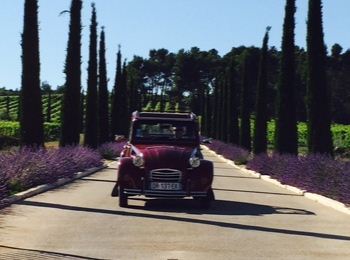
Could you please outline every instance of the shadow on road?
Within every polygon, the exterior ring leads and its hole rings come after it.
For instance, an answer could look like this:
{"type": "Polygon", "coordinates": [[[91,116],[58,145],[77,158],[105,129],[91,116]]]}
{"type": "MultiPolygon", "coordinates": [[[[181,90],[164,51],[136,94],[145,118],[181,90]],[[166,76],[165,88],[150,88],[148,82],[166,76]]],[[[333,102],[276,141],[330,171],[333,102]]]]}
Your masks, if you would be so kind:
{"type": "Polygon", "coordinates": [[[264,194],[273,195],[289,196],[293,196],[302,197],[303,195],[296,194],[290,193],[281,193],[269,192],[259,191],[243,190],[225,189],[217,188],[213,188],[214,191],[220,191],[233,192],[250,193],[264,194]]]}
{"type": "MultiPolygon", "coordinates": [[[[140,209],[145,210],[162,212],[185,213],[198,215],[202,214],[211,215],[240,215],[259,216],[273,214],[281,214],[304,215],[314,215],[314,213],[306,210],[290,208],[274,207],[266,205],[255,204],[251,203],[240,202],[221,200],[215,200],[209,209],[203,209],[199,207],[198,201],[191,199],[146,199],[144,207],[140,206],[130,206],[130,208],[135,209],[140,209]]],[[[130,200],[134,200],[131,197],[130,200]]]]}
{"type": "MultiPolygon", "coordinates": [[[[169,221],[179,221],[196,224],[217,226],[219,227],[231,229],[247,230],[261,232],[265,232],[298,236],[303,236],[346,241],[350,241],[350,237],[341,235],[303,231],[267,227],[224,222],[212,220],[198,219],[193,216],[188,217],[174,216],[161,214],[157,214],[145,212],[137,212],[132,210],[134,208],[122,210],[114,210],[82,207],[42,202],[28,201],[24,201],[16,204],[35,207],[53,208],[56,209],[74,211],[99,214],[104,214],[151,219],[155,219],[169,221]]],[[[284,208],[276,208],[268,206],[244,203],[238,203],[228,204],[231,202],[221,201],[216,201],[212,209],[208,211],[202,211],[203,214],[213,214],[224,211],[227,211],[226,206],[235,206],[235,212],[236,216],[240,212],[247,215],[247,211],[251,214],[257,214],[260,209],[260,215],[263,211],[266,214],[295,214],[312,215],[314,213],[298,209],[284,208]]],[[[157,202],[151,202],[153,204],[153,211],[157,212],[154,208],[158,207],[153,203],[157,202]]],[[[229,208],[229,212],[233,212],[233,210],[229,208]]]]}
{"type": "Polygon", "coordinates": [[[69,254],[63,253],[53,252],[38,250],[21,248],[17,247],[12,247],[1,245],[0,246],[0,259],[4,260],[23,259],[40,259],[44,260],[57,259],[73,259],[71,260],[78,259],[99,260],[103,260],[101,259],[88,257],[69,254]]]}

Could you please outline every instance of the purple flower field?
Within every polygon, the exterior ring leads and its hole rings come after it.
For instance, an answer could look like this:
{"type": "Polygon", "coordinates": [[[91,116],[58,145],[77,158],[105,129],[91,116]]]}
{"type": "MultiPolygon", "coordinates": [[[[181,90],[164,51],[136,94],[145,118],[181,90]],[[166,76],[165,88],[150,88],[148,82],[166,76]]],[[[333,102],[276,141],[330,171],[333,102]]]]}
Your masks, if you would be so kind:
{"type": "Polygon", "coordinates": [[[249,160],[249,152],[239,147],[219,141],[213,140],[211,144],[206,144],[206,146],[217,153],[222,155],[226,158],[232,160],[238,164],[247,163],[247,168],[279,180],[281,183],[297,187],[307,191],[323,195],[350,205],[350,162],[344,162],[333,159],[327,156],[318,154],[306,156],[283,155],[275,154],[271,155],[261,154],[249,160]]]}
{"type": "Polygon", "coordinates": [[[350,163],[343,162],[335,160],[327,156],[318,154],[306,156],[279,155],[275,154],[271,156],[263,155],[257,156],[247,164],[247,168],[258,172],[265,175],[269,175],[274,178],[277,179],[284,184],[292,185],[310,192],[317,193],[334,199],[342,202],[346,204],[350,204],[350,163]]]}
{"type": "Polygon", "coordinates": [[[52,183],[63,177],[72,177],[74,173],[93,167],[101,166],[103,164],[101,155],[98,152],[88,148],[78,146],[76,147],[67,147],[56,149],[43,149],[35,150],[27,148],[0,153],[0,200],[11,193],[21,191],[41,184],[52,183]]]}
{"type": "Polygon", "coordinates": [[[233,161],[237,164],[244,164],[248,161],[249,155],[249,151],[242,148],[241,147],[230,144],[225,143],[221,141],[216,140],[212,140],[210,144],[206,144],[207,147],[212,150],[228,159],[232,160],[233,161]]]}
{"type": "Polygon", "coordinates": [[[103,144],[98,148],[98,152],[100,153],[103,158],[108,159],[114,159],[117,157],[119,157],[122,150],[124,146],[127,142],[125,141],[121,142],[108,142],[103,144]]]}

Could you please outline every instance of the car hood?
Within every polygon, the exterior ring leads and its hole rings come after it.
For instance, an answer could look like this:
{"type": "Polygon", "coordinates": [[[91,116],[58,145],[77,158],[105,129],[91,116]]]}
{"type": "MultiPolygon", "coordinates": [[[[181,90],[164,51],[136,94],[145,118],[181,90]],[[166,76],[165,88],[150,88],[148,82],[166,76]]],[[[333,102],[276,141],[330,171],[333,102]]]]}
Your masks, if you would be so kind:
{"type": "Polygon", "coordinates": [[[143,149],[140,149],[143,155],[145,162],[145,166],[146,170],[150,170],[154,169],[165,168],[178,169],[182,171],[189,167],[189,163],[188,159],[189,159],[194,148],[187,147],[165,146],[152,146],[148,147],[144,147],[143,149]]]}

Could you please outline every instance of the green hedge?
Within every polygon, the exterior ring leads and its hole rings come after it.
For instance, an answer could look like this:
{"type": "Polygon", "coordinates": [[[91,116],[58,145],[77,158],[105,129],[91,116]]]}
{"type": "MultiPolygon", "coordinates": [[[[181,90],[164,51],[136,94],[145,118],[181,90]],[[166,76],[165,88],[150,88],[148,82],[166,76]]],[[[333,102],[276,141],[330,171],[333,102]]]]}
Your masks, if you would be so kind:
{"type": "MultiPolygon", "coordinates": [[[[19,122],[1,121],[0,122],[0,136],[6,136],[18,138],[20,137],[20,131],[19,122]]],[[[49,141],[58,140],[60,135],[60,124],[58,123],[44,123],[44,133],[45,141],[49,141]]]]}

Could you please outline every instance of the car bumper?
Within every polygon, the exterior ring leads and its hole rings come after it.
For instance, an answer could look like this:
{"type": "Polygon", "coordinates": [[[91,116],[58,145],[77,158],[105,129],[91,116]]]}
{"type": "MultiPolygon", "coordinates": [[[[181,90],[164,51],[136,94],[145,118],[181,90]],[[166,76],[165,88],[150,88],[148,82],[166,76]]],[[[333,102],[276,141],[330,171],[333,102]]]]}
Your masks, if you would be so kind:
{"type": "Polygon", "coordinates": [[[208,192],[204,191],[181,191],[183,190],[178,191],[158,190],[151,190],[145,189],[147,190],[136,189],[132,189],[124,188],[124,193],[129,196],[139,195],[143,195],[147,197],[162,197],[169,198],[174,197],[172,198],[191,197],[206,197],[208,192]]]}

